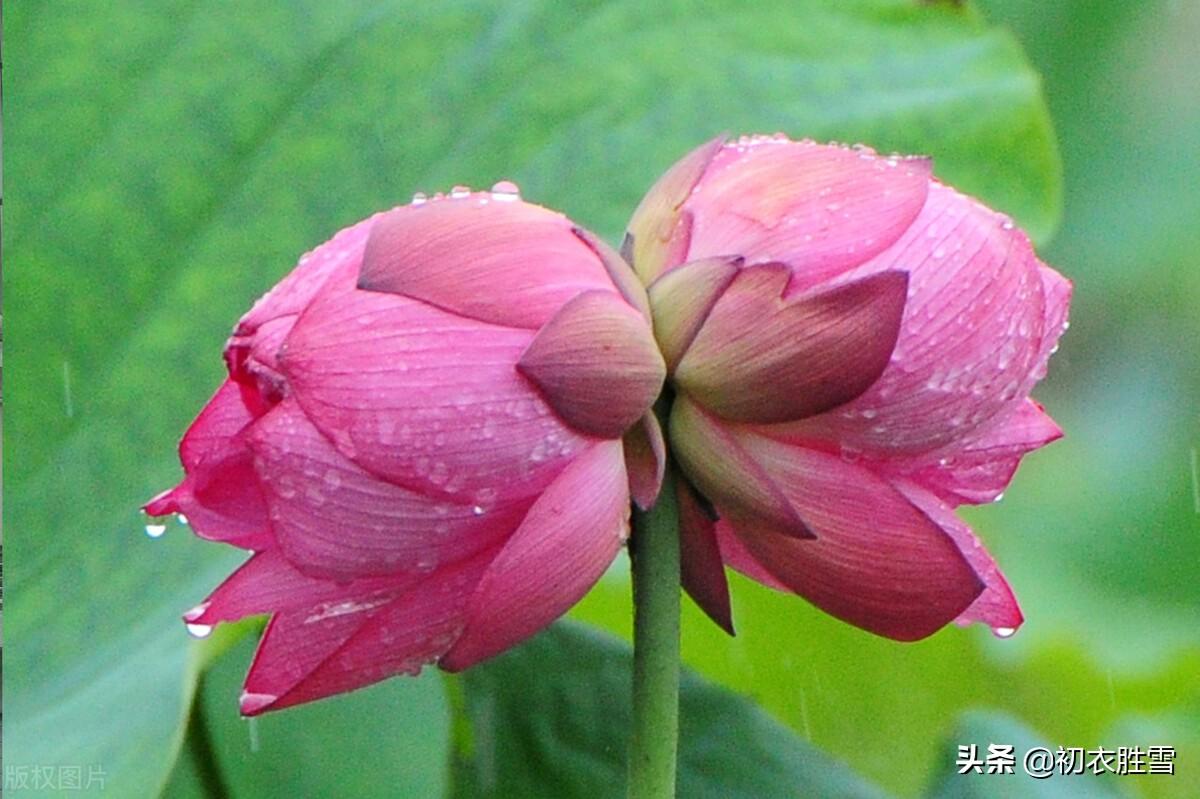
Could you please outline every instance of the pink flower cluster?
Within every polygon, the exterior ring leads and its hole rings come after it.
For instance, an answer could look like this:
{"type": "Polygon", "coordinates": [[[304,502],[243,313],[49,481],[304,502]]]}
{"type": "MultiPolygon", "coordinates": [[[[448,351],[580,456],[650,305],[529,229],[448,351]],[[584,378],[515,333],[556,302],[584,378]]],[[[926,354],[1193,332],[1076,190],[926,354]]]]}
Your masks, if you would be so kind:
{"type": "Polygon", "coordinates": [[[1071,284],[1038,261],[1025,235],[1006,218],[932,179],[928,160],[879,156],[869,150],[757,137],[705,144],[671,168],[638,206],[621,255],[558,213],[522,201],[511,184],[418,200],[355,224],[309,254],[240,320],[224,351],[229,375],[186,433],[179,449],[186,477],[145,506],[150,514],[184,513],[197,535],[253,551],[248,561],[184,618],[197,628],[253,614],[272,614],[246,682],[241,712],[251,715],[346,691],[432,663],[456,671],[498,653],[542,629],[582,597],[615,558],[628,536],[631,498],[644,508],[655,504],[668,456],[678,465],[684,587],[717,622],[732,631],[725,565],[873,632],[903,641],[927,636],[952,620],[985,622],[1002,635],[1019,627],[1022,615],[999,570],[952,508],[998,498],[1023,455],[1062,434],[1030,396],[1064,327],[1071,284]],[[651,409],[660,396],[665,432],[651,409]]]}

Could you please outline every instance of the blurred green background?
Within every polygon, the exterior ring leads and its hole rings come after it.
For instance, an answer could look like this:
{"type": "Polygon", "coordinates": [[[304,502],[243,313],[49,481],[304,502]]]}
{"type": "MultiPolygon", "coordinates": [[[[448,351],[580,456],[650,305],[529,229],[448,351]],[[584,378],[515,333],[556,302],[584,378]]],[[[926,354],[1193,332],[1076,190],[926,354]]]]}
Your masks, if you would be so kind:
{"type": "MultiPolygon", "coordinates": [[[[738,638],[729,640],[685,602],[684,659],[701,677],[685,695],[684,796],[1200,796],[1200,356],[1200,2],[989,0],[979,6],[894,0],[738,3],[536,2],[145,2],[10,4],[4,28],[6,384],[5,789],[15,795],[58,794],[68,766],[110,796],[529,796],[620,795],[622,646],[569,625],[461,678],[402,679],[248,724],[235,719],[236,696],[256,626],[232,627],[201,643],[188,639],[177,618],[239,561],[239,553],[196,540],[181,526],[154,542],[141,533],[140,502],[178,479],[174,442],[221,376],[220,348],[235,318],[307,250],[343,226],[422,191],[515,178],[528,199],[558,207],[614,242],[642,192],[678,155],[716,132],[782,132],[934,155],[937,174],[1012,214],[1040,241],[1042,257],[1076,282],[1071,329],[1037,393],[1068,437],[1028,459],[1001,504],[966,513],[1014,583],[1028,622],[1011,641],[953,627],[912,646],[878,640],[740,578],[733,585],[738,638]],[[1058,746],[1176,746],[1176,775],[1054,779],[1036,783],[952,779],[956,744],[1012,739],[1058,746]],[[55,790],[34,780],[40,766],[57,781],[55,790]]],[[[623,559],[572,616],[627,638],[629,593],[623,559]]]]}

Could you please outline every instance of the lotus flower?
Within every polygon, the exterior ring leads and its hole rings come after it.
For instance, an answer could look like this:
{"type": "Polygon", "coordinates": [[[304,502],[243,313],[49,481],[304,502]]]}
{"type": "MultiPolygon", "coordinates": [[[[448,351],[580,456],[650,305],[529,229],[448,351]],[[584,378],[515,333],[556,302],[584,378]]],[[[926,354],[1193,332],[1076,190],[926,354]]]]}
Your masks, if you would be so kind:
{"type": "Polygon", "coordinates": [[[249,716],[357,688],[396,674],[417,672],[428,662],[456,671],[499,652],[546,626],[579,599],[612,561],[627,536],[631,481],[642,504],[653,503],[662,449],[649,407],[661,390],[665,368],[652,337],[644,291],[620,256],[560,215],[520,200],[511,184],[498,184],[491,193],[462,190],[381,213],[344,230],[309,254],[238,322],[224,353],[230,374],[184,436],[180,450],[187,477],[145,507],[150,514],[184,513],[198,535],[254,551],[250,559],[184,618],[195,630],[251,614],[272,614],[245,683],[240,710],[249,716]]]}
{"type": "Polygon", "coordinates": [[[776,589],[796,593],[836,617],[882,636],[906,641],[926,637],[951,621],[983,621],[1001,636],[1013,633],[1023,617],[1003,574],[953,508],[998,499],[1023,455],[1061,436],[1059,428],[1029,396],[1065,326],[1071,283],[1039,261],[1026,236],[1006,217],[932,179],[929,159],[879,156],[870,150],[792,141],[776,136],[711,142],[685,157],[661,178],[632,217],[624,249],[649,291],[655,327],[676,396],[669,419],[669,445],[687,480],[682,493],[684,587],[717,622],[732,632],[725,564],[776,589]]]}

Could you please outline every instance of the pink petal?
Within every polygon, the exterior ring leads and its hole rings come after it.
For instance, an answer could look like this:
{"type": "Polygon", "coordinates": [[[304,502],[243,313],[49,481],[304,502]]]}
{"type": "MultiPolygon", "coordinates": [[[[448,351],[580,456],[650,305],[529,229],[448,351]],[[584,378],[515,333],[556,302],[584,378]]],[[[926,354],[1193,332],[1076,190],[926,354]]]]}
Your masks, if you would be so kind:
{"type": "Polygon", "coordinates": [[[519,359],[517,369],[540,389],[545,399],[569,425],[583,433],[608,438],[619,438],[648,410],[661,390],[665,374],[665,367],[647,320],[612,291],[587,291],[567,302],[538,332],[519,359]]]}
{"type": "Polygon", "coordinates": [[[908,286],[905,272],[882,272],[808,297],[788,298],[784,294],[791,272],[781,263],[743,268],[716,303],[676,370],[676,383],[691,396],[721,417],[738,421],[773,423],[801,419],[847,402],[867,390],[887,367],[899,330],[908,286]]]}
{"type": "Polygon", "coordinates": [[[871,262],[840,277],[838,283],[897,269],[909,271],[909,295],[900,334],[890,364],[868,391],[846,405],[788,428],[788,436],[799,443],[818,441],[879,457],[926,452],[960,440],[1022,402],[1032,386],[1044,316],[1042,283],[1029,242],[1006,218],[943,186],[934,183],[922,214],[896,245],[871,262]]]}
{"type": "Polygon", "coordinates": [[[360,688],[397,674],[414,674],[443,655],[461,634],[466,603],[493,553],[487,552],[470,560],[435,572],[422,583],[385,605],[353,613],[320,617],[312,614],[288,612],[275,615],[267,629],[247,677],[241,705],[242,715],[251,716],[360,688]]]}
{"type": "Polygon", "coordinates": [[[716,535],[714,520],[705,513],[693,491],[683,479],[676,482],[679,510],[682,586],[697,604],[713,621],[730,635],[735,635],[728,586],[721,552],[716,535]]]}
{"type": "Polygon", "coordinates": [[[560,214],[519,200],[500,201],[484,193],[433,200],[419,206],[406,206],[389,211],[377,222],[367,245],[358,287],[372,291],[394,293],[421,300],[466,317],[502,326],[535,329],[542,325],[567,301],[583,290],[615,288],[604,264],[591,247],[574,234],[571,222],[560,214]]]}
{"type": "Polygon", "coordinates": [[[901,476],[925,487],[951,506],[990,502],[998,499],[1012,478],[1022,457],[1026,454],[1060,438],[1063,432],[1035,401],[1027,399],[1010,413],[996,419],[964,441],[922,456],[888,459],[879,466],[889,474],[901,476]]]}
{"type": "Polygon", "coordinates": [[[504,650],[547,626],[583,597],[611,563],[628,535],[629,497],[620,441],[601,441],[580,456],[539,497],[520,526],[484,574],[469,605],[467,626],[462,636],[441,661],[444,668],[456,672],[504,650]]]}
{"type": "Polygon", "coordinates": [[[669,372],[674,372],[717,302],[737,275],[741,264],[740,258],[715,258],[688,263],[665,273],[649,287],[654,324],[654,331],[669,372]]]}
{"type": "Polygon", "coordinates": [[[929,159],[902,159],[877,156],[866,148],[855,149],[763,137],[730,142],[715,156],[683,208],[693,215],[688,261],[720,255],[741,255],[748,263],[785,262],[797,272],[798,287],[809,287],[863,262],[891,246],[912,223],[925,203],[931,170],[929,159]]]}
{"type": "Polygon", "coordinates": [[[361,262],[363,250],[372,227],[383,214],[376,214],[340,231],[328,241],[301,257],[297,266],[254,305],[240,320],[234,333],[234,339],[242,343],[263,325],[276,318],[298,315],[325,285],[332,275],[350,265],[356,266],[361,262]]]}
{"type": "MultiPolygon", "coordinates": [[[[832,615],[874,633],[901,641],[925,638],[959,615],[979,596],[984,586],[950,534],[931,520],[888,483],[862,467],[827,454],[788,445],[755,435],[743,434],[740,442],[775,480],[817,537],[807,541],[744,526],[737,518],[727,517],[736,534],[755,559],[789,588],[832,615]]],[[[719,500],[717,510],[725,515],[719,500]]]]}
{"type": "Polygon", "coordinates": [[[1034,370],[1034,379],[1041,379],[1045,374],[1050,356],[1057,350],[1059,339],[1068,326],[1068,309],[1073,290],[1073,283],[1054,270],[1038,262],[1038,270],[1042,280],[1043,294],[1045,298],[1045,316],[1042,328],[1042,338],[1039,346],[1037,363],[1034,370]]]}
{"type": "Polygon", "coordinates": [[[586,229],[576,226],[572,232],[592,250],[605,268],[613,284],[628,304],[635,309],[649,322],[651,316],[650,308],[645,288],[641,284],[629,263],[616,251],[604,241],[586,229]]]}
{"type": "Polygon", "coordinates": [[[718,519],[714,527],[714,532],[722,558],[725,564],[752,579],[768,587],[781,592],[794,593],[788,586],[783,583],[753,557],[726,519],[718,519]]]}
{"type": "Polygon", "coordinates": [[[407,573],[429,573],[443,563],[455,562],[497,545],[520,523],[529,500],[496,499],[484,505],[414,492],[379,479],[342,456],[308,419],[293,399],[285,400],[254,425],[248,439],[266,495],[277,543],[290,562],[310,576],[338,579],[407,573]]]}
{"type": "Polygon", "coordinates": [[[978,621],[987,624],[1000,637],[1009,637],[1023,624],[1023,616],[1012,591],[1000,570],[971,529],[934,496],[916,486],[901,481],[895,483],[895,487],[951,537],[975,572],[986,583],[983,592],[954,621],[963,625],[978,621]]]}
{"type": "Polygon", "coordinates": [[[649,285],[665,271],[687,260],[687,249],[690,237],[691,214],[683,212],[682,207],[724,142],[724,136],[713,139],[690,152],[672,166],[653,186],[643,198],[630,220],[622,251],[644,284],[649,285]]]}
{"type": "Polygon", "coordinates": [[[296,398],[311,421],[333,442],[341,453],[376,475],[425,496],[440,494],[451,501],[489,506],[497,501],[534,497],[591,441],[565,425],[532,385],[514,367],[533,337],[533,333],[472,321],[421,302],[385,293],[356,291],[319,297],[299,320],[286,342],[282,365],[296,398]]]}
{"type": "Polygon", "coordinates": [[[812,538],[813,534],[776,482],[743,448],[739,440],[730,432],[731,426],[721,423],[682,394],[674,402],[668,427],[672,451],[679,461],[692,484],[711,501],[723,509],[723,514],[739,524],[759,528],[769,528],[786,537],[812,538]]]}
{"type": "Polygon", "coordinates": [[[625,465],[629,477],[631,497],[641,510],[649,510],[655,503],[659,495],[664,478],[666,461],[666,446],[661,427],[653,411],[648,411],[642,418],[641,422],[628,430],[623,438],[625,465]]]}
{"type": "Polygon", "coordinates": [[[231,380],[225,380],[186,432],[180,444],[180,457],[186,472],[184,480],[175,488],[156,497],[144,507],[150,515],[185,514],[193,530],[202,538],[229,543],[247,549],[266,549],[272,545],[267,508],[252,463],[252,456],[243,439],[242,432],[255,418],[244,401],[243,389],[231,380]]]}
{"type": "Polygon", "coordinates": [[[236,620],[251,615],[279,612],[305,612],[307,618],[314,616],[325,618],[368,611],[381,605],[425,579],[424,575],[405,574],[394,577],[372,578],[341,582],[311,577],[297,570],[277,548],[255,554],[223,582],[201,603],[183,615],[187,623],[212,625],[224,621],[236,620]]]}

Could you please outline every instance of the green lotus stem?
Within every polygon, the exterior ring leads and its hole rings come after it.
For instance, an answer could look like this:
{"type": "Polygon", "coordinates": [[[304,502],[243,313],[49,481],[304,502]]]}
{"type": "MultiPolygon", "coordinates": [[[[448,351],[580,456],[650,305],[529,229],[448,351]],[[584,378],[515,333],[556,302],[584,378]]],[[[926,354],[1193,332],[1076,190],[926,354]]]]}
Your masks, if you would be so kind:
{"type": "Polygon", "coordinates": [[[628,764],[628,799],[673,799],[675,792],[678,728],[680,660],[680,550],[677,501],[672,465],[668,462],[661,493],[655,506],[647,512],[634,511],[631,551],[634,610],[634,647],[632,725],[628,764]]]}

